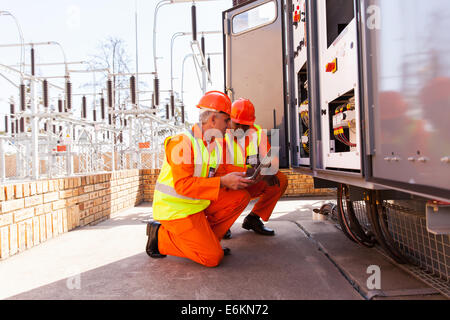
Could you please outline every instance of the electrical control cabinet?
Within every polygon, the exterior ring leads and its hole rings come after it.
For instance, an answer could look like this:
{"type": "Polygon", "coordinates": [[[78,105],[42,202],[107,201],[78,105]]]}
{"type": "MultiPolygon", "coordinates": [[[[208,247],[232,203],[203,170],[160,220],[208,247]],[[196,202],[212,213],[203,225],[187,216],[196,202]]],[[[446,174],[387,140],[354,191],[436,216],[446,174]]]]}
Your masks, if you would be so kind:
{"type": "MultiPolygon", "coordinates": [[[[224,76],[225,90],[232,100],[243,98],[250,99],[253,103],[256,111],[256,123],[266,129],[270,139],[274,136],[279,138],[279,152],[280,166],[289,167],[288,150],[289,139],[288,134],[288,127],[287,106],[285,94],[285,72],[284,68],[285,52],[283,37],[284,33],[285,13],[282,1],[276,0],[257,0],[252,2],[246,2],[223,13],[225,68],[224,76]],[[272,136],[272,129],[277,132],[272,136]]],[[[271,143],[272,147],[276,147],[276,143],[271,143]]]]}
{"type": "Polygon", "coordinates": [[[292,4],[293,24],[292,28],[293,38],[294,61],[293,66],[294,70],[296,114],[295,113],[297,128],[293,131],[296,133],[297,149],[296,157],[300,166],[311,166],[312,134],[310,118],[312,106],[320,119],[317,124],[320,135],[318,150],[319,154],[317,166],[322,169],[355,172],[360,173],[362,168],[361,163],[361,145],[360,109],[357,30],[353,0],[318,0],[315,4],[314,17],[309,18],[316,26],[317,33],[314,45],[316,49],[317,56],[311,57],[308,53],[308,46],[306,10],[307,4],[305,0],[294,0],[292,4]],[[314,86],[319,98],[311,105],[309,101],[309,88],[308,59],[312,59],[312,65],[316,67],[311,72],[317,73],[318,83],[314,86]]]}
{"type": "Polygon", "coordinates": [[[321,149],[323,164],[323,169],[334,170],[347,170],[353,172],[361,172],[361,131],[359,119],[360,115],[360,107],[357,38],[357,29],[353,0],[317,0],[318,64],[320,87],[320,99],[317,104],[319,109],[322,142],[321,149]]]}

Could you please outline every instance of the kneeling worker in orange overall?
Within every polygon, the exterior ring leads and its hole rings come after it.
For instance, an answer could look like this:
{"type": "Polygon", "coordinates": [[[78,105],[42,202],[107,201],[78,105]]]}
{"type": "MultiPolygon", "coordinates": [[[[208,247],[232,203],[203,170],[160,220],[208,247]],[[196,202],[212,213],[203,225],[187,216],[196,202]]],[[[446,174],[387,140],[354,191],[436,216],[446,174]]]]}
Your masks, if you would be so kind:
{"type": "Polygon", "coordinates": [[[148,240],[146,247],[147,254],[153,258],[163,258],[168,255],[188,258],[207,267],[216,267],[230,250],[221,248],[220,241],[227,231],[249,203],[250,197],[245,189],[254,182],[244,179],[244,174],[235,172],[221,177],[213,177],[221,164],[223,157],[223,137],[229,125],[231,105],[231,101],[224,93],[213,91],[205,94],[197,106],[200,110],[200,123],[195,125],[190,131],[165,139],[165,160],[155,187],[153,203],[153,218],[158,221],[148,222],[147,229],[148,240]]]}
{"type": "MultiPolygon", "coordinates": [[[[267,136],[259,125],[255,125],[255,109],[250,100],[244,99],[239,99],[233,103],[231,113],[231,125],[232,131],[228,131],[226,135],[227,155],[227,163],[231,159],[233,164],[227,164],[224,171],[221,169],[218,175],[225,174],[231,172],[245,172],[258,162],[257,158],[261,159],[265,157],[270,148],[267,136]]],[[[260,235],[272,236],[276,233],[272,229],[265,227],[261,219],[267,223],[277,203],[284,193],[288,185],[287,178],[284,174],[279,171],[274,175],[267,175],[257,180],[257,183],[245,189],[249,192],[252,199],[259,198],[251,212],[245,219],[242,225],[243,229],[252,230],[260,235]]],[[[227,239],[231,238],[231,233],[229,229],[224,237],[227,239]]],[[[272,166],[279,159],[273,156],[272,166]]]]}

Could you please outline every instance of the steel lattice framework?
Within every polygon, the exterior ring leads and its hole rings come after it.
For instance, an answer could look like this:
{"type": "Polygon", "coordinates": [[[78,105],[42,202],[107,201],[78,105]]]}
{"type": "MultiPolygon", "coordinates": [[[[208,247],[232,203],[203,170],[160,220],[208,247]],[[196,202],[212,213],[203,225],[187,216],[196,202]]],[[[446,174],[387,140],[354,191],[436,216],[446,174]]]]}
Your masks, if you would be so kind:
{"type": "MultiPolygon", "coordinates": [[[[15,85],[18,90],[18,107],[12,98],[10,102],[10,113],[5,115],[5,132],[0,137],[0,181],[59,177],[127,169],[148,169],[161,167],[162,146],[166,137],[182,131],[186,127],[174,112],[183,108],[179,99],[173,99],[172,115],[166,111],[162,119],[155,105],[145,106],[139,103],[138,97],[150,91],[138,91],[135,84],[136,74],[113,74],[103,69],[108,80],[101,91],[83,94],[81,112],[73,107],[70,69],[65,76],[59,77],[65,79],[65,86],[61,87],[50,83],[50,78],[24,73],[10,66],[0,65],[0,73],[9,79],[11,74],[15,74],[20,80],[20,85],[15,85]],[[118,109],[114,98],[116,92],[125,88],[115,88],[110,80],[114,77],[130,77],[129,95],[125,95],[118,109]],[[88,106],[86,96],[95,96],[91,101],[93,106],[88,106]],[[92,119],[88,119],[88,114],[92,114],[92,119]],[[106,91],[107,99],[102,98],[106,91]]],[[[77,70],[73,72],[100,72],[88,69],[84,71],[77,70]]],[[[141,76],[152,73],[142,73],[141,76]]]]}

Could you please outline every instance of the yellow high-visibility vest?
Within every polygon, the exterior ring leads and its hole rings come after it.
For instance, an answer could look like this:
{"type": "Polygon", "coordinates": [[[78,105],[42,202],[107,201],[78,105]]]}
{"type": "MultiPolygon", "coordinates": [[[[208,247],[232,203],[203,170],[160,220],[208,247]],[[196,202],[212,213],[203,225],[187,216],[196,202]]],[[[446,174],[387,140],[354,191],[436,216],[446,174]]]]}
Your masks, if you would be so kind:
{"type": "Polygon", "coordinates": [[[248,157],[254,157],[258,156],[259,150],[259,146],[261,142],[262,132],[262,128],[257,125],[253,125],[256,129],[257,140],[257,144],[254,143],[254,135],[251,136],[251,140],[247,147],[245,151],[239,143],[235,141],[234,137],[228,132],[225,137],[227,149],[228,154],[231,159],[227,159],[228,161],[231,160],[233,161],[233,165],[243,168],[248,168],[252,166],[246,163],[248,157]]]}
{"type": "MultiPolygon", "coordinates": [[[[153,202],[153,218],[156,220],[172,220],[181,219],[200,212],[207,208],[210,204],[210,200],[196,199],[180,195],[176,191],[174,187],[174,182],[171,167],[167,161],[167,156],[166,156],[159,176],[155,188],[153,202]]],[[[194,177],[201,177],[206,178],[213,175],[221,162],[223,150],[220,143],[216,143],[216,147],[210,153],[204,144],[202,138],[194,138],[193,131],[182,133],[190,139],[194,154],[194,162],[195,164],[194,177]],[[210,170],[212,173],[210,176],[210,170]]],[[[173,137],[169,137],[165,142],[165,150],[168,143],[173,137]]]]}

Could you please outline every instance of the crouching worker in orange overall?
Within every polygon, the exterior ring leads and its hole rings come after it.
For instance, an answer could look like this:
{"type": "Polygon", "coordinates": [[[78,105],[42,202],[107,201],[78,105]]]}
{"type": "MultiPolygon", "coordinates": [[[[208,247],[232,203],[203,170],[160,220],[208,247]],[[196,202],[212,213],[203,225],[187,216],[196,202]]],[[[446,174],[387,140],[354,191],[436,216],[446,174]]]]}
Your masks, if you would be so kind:
{"type": "MultiPolygon", "coordinates": [[[[218,176],[232,172],[250,172],[255,164],[264,157],[266,156],[270,148],[267,136],[259,125],[255,125],[255,109],[250,100],[244,99],[239,99],[233,103],[231,113],[231,131],[229,130],[226,135],[227,165],[217,173],[218,176]]],[[[244,220],[242,227],[247,230],[252,230],[258,234],[269,236],[275,235],[275,231],[269,228],[265,227],[261,219],[267,223],[277,203],[285,192],[288,184],[286,176],[277,169],[273,175],[264,175],[259,178],[254,185],[245,189],[249,192],[252,199],[259,198],[251,212],[244,220]]],[[[278,167],[278,157],[272,157],[272,165],[278,167]]],[[[227,239],[231,238],[231,233],[229,229],[224,238],[227,239]]]]}
{"type": "Polygon", "coordinates": [[[195,125],[190,131],[166,139],[165,144],[166,157],[155,187],[153,203],[153,218],[158,221],[148,222],[147,229],[148,240],[146,247],[147,254],[153,258],[163,258],[168,255],[188,258],[207,267],[215,267],[220,263],[224,255],[229,254],[229,249],[221,247],[220,241],[227,231],[249,203],[251,197],[245,189],[254,183],[244,178],[245,174],[235,172],[221,177],[213,177],[223,160],[223,137],[229,125],[230,119],[231,101],[224,93],[213,91],[205,94],[197,106],[200,110],[200,123],[195,125]]]}

